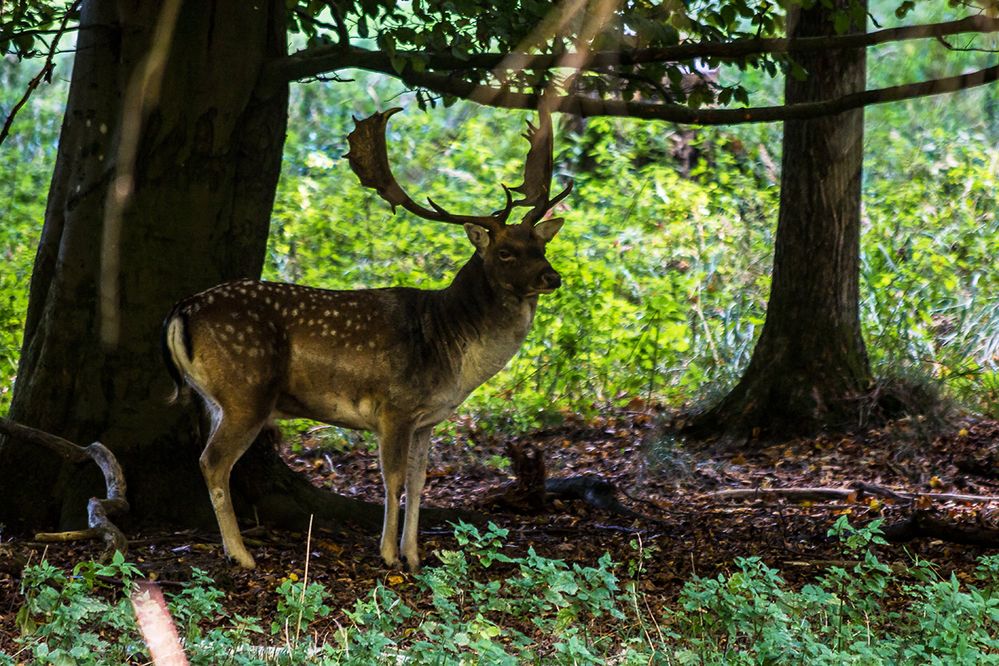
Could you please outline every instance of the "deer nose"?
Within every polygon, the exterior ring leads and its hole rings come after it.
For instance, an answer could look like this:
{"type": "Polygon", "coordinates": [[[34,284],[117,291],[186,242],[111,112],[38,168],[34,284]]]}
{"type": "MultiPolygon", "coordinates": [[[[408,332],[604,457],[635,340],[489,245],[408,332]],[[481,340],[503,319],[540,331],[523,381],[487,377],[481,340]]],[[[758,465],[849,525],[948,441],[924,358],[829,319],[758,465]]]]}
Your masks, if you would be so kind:
{"type": "Polygon", "coordinates": [[[542,274],[541,280],[543,288],[553,290],[561,286],[561,279],[560,274],[553,270],[549,270],[542,274]]]}

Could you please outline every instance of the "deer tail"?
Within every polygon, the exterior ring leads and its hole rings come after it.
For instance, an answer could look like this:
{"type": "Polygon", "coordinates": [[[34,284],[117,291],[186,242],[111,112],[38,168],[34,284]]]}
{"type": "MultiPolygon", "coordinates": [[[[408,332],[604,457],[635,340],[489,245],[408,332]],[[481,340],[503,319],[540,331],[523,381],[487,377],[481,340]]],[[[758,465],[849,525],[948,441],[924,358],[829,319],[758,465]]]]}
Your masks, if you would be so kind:
{"type": "Polygon", "coordinates": [[[185,399],[189,395],[190,387],[185,378],[186,372],[183,370],[190,366],[193,351],[185,313],[180,307],[176,306],[167,317],[164,322],[161,339],[162,349],[165,363],[174,385],[174,390],[167,399],[168,404],[174,404],[181,396],[185,399]]]}

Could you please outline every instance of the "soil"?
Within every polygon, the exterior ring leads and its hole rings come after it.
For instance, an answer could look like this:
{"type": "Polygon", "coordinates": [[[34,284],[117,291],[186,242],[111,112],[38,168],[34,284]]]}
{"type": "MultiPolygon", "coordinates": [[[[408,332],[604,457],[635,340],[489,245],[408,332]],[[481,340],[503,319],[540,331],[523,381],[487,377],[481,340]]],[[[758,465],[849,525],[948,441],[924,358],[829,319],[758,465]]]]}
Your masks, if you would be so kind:
{"type": "MultiPolygon", "coordinates": [[[[472,508],[509,531],[507,553],[522,554],[531,546],[541,555],[592,566],[607,551],[617,563],[634,559],[636,542],[653,554],[642,582],[652,612],[674,599],[687,579],[729,571],[734,557],[759,556],[795,585],[810,580],[843,555],[836,540],[826,535],[831,525],[845,513],[855,525],[880,517],[889,525],[898,524],[918,511],[979,534],[999,526],[999,502],[934,499],[935,494],[999,495],[999,422],[966,417],[941,430],[914,418],[849,437],[802,439],[738,452],[678,444],[660,424],[667,418],[658,409],[635,402],[628,409],[588,420],[568,414],[561,425],[519,437],[479,434],[468,421],[457,422],[458,437],[434,443],[423,506],[472,508]],[[555,499],[533,515],[498,509],[490,501],[515,484],[510,466],[503,463],[509,445],[531,443],[543,452],[548,478],[595,475],[615,485],[625,512],[597,509],[582,501],[555,499]],[[858,480],[904,492],[930,494],[915,501],[872,496],[861,492],[830,500],[793,501],[774,497],[728,500],[711,494],[728,488],[849,487],[858,480]]],[[[277,600],[272,590],[290,573],[303,577],[307,535],[255,528],[246,535],[259,567],[251,572],[225,562],[217,533],[161,530],[130,534],[129,560],[170,592],[190,580],[192,565],[206,570],[226,594],[229,613],[268,618],[277,600]]],[[[334,608],[349,608],[379,580],[404,594],[417,591],[408,575],[385,569],[378,556],[378,534],[345,526],[334,532],[318,530],[311,535],[309,579],[326,584],[334,608]]],[[[382,491],[376,452],[365,447],[338,450],[318,445],[323,431],[313,431],[282,450],[287,461],[322,487],[380,503],[382,491]]],[[[44,558],[67,569],[83,559],[100,557],[99,542],[51,544],[5,539],[0,543],[0,652],[13,649],[20,572],[24,564],[44,558]]],[[[941,576],[955,571],[961,580],[974,569],[977,558],[999,547],[957,544],[948,534],[881,547],[879,557],[887,563],[908,563],[915,554],[936,563],[941,576]]],[[[435,566],[437,550],[458,548],[446,526],[430,527],[420,533],[425,566],[435,566]]],[[[336,611],[315,629],[320,636],[345,619],[336,611]]]]}

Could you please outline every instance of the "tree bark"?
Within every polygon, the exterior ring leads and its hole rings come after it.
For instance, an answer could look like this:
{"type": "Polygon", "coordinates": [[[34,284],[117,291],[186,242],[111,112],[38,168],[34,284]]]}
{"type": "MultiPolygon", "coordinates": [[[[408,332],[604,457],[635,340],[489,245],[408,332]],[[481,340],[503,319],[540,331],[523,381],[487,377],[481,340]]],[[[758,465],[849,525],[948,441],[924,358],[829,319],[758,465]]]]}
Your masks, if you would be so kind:
{"type": "MultiPolygon", "coordinates": [[[[765,324],[746,372],[734,389],[717,405],[696,419],[689,431],[696,436],[720,434],[731,443],[789,438],[824,431],[846,430],[862,425],[871,375],[859,322],[859,253],[861,184],[863,149],[863,109],[822,118],[788,121],[784,125],[781,193],[771,290],[765,324]]],[[[788,73],[785,88],[786,103],[819,101],[864,89],[866,72],[865,51],[859,50],[799,53],[793,56],[808,73],[801,81],[788,73]]],[[[803,37],[834,34],[832,12],[819,3],[809,10],[793,10],[789,18],[789,35],[803,37]]],[[[852,3],[847,0],[834,0],[832,9],[848,9],[852,3]]]]}
{"type": "MultiPolygon", "coordinates": [[[[134,169],[134,191],[123,212],[119,247],[120,333],[114,345],[102,341],[100,321],[102,240],[109,191],[122,167],[117,161],[129,84],[151,46],[162,2],[84,1],[77,53],[48,205],[30,288],[29,310],[10,418],[76,442],[102,441],[116,456],[128,478],[131,524],[154,521],[185,525],[215,525],[197,461],[201,446],[195,405],[167,405],[172,388],[160,351],[160,324],[174,301],[228,279],[259,276],[264,258],[270,214],[278,180],[287,119],[287,85],[269,86],[264,96],[256,85],[265,62],[287,54],[284,0],[183,1],[163,75],[161,94],[142,123],[134,169]]],[[[0,441],[0,521],[13,530],[54,526],[65,530],[85,524],[86,500],[104,486],[93,465],[66,463],[29,442],[9,438],[0,441]]],[[[380,510],[358,508],[345,500],[322,501],[305,479],[294,476],[266,446],[236,469],[237,508],[245,515],[290,517],[294,512],[354,513],[361,521],[380,521],[380,510]],[[282,500],[267,493],[286,493],[282,500]]]]}

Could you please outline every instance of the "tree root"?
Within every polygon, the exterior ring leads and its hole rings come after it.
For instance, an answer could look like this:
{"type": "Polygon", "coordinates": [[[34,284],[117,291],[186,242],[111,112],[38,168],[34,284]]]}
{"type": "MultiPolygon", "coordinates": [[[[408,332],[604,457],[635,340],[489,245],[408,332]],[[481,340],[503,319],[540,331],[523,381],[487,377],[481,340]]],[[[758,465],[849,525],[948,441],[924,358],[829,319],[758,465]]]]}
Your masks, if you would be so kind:
{"type": "Polygon", "coordinates": [[[594,508],[615,514],[657,523],[662,521],[635,511],[622,504],[618,498],[619,491],[614,484],[597,475],[585,475],[563,478],[547,479],[543,451],[531,443],[511,444],[506,447],[517,480],[503,487],[500,492],[486,499],[483,504],[490,507],[511,510],[520,513],[539,513],[556,500],[571,501],[582,501],[594,508]]]}
{"type": "Polygon", "coordinates": [[[91,497],[88,503],[88,524],[90,529],[84,530],[36,534],[35,539],[39,541],[62,542],[76,540],[102,538],[106,546],[105,554],[117,551],[124,553],[127,549],[128,542],[122,531],[110,521],[109,515],[126,513],[130,506],[125,498],[126,484],[123,472],[113,453],[98,441],[86,447],[82,447],[70,441],[49,433],[5,419],[0,418],[0,432],[12,437],[46,447],[61,456],[64,460],[75,463],[92,461],[99,467],[104,477],[106,489],[106,498],[91,497]]]}

